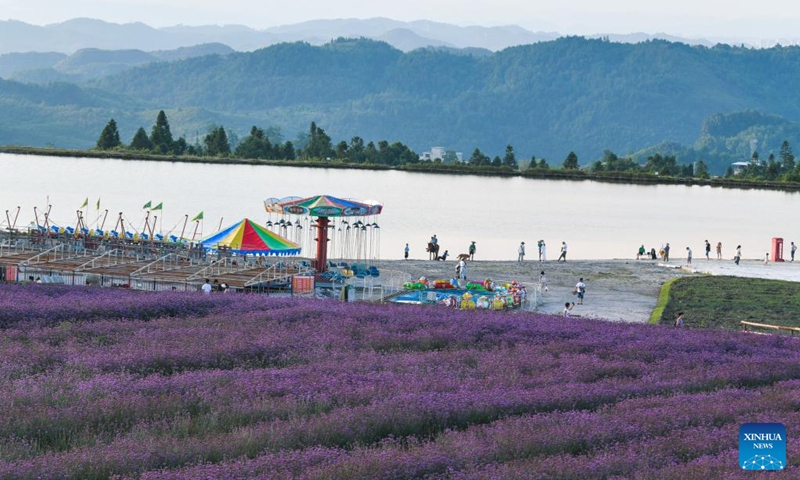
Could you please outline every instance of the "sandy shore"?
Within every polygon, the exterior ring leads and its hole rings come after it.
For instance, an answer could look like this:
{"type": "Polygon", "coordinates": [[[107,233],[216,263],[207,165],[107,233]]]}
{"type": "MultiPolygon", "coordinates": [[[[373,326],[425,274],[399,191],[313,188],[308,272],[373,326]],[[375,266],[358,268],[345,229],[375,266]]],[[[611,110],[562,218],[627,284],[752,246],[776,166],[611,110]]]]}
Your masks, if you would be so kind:
{"type": "MultiPolygon", "coordinates": [[[[572,313],[585,317],[646,324],[655,306],[663,282],[676,277],[690,275],[728,275],[745,277],[800,281],[800,262],[770,263],[765,265],[763,261],[744,260],[737,266],[730,260],[707,260],[703,258],[694,260],[693,265],[687,266],[685,262],[673,261],[668,264],[646,260],[579,260],[558,263],[554,261],[543,262],[529,261],[522,263],[510,261],[481,261],[467,262],[468,279],[481,281],[487,277],[503,282],[514,280],[530,286],[538,285],[539,274],[543,269],[548,276],[549,291],[542,294],[542,301],[535,310],[544,313],[561,314],[565,302],[576,301],[572,291],[579,278],[583,277],[587,287],[584,305],[577,305],[572,313]]],[[[376,263],[383,273],[396,278],[415,279],[425,276],[430,280],[451,278],[455,276],[455,261],[445,262],[411,260],[407,261],[385,261],[376,263]]]]}

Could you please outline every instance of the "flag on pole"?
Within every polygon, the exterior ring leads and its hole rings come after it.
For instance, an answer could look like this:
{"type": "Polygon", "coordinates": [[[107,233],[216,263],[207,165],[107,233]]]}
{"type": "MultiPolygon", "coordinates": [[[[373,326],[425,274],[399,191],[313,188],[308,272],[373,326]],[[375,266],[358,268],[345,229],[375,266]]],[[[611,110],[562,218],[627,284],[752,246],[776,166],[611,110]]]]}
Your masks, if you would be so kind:
{"type": "Polygon", "coordinates": [[[198,221],[203,220],[204,216],[204,212],[202,211],[196,215],[191,221],[198,221]]]}
{"type": "Polygon", "coordinates": [[[100,208],[101,200],[99,197],[96,204],[96,209],[99,210],[100,208]]]}
{"type": "Polygon", "coordinates": [[[163,206],[163,202],[160,203],[151,209],[151,210],[155,211],[156,210],[162,210],[163,206]]]}
{"type": "Polygon", "coordinates": [[[88,197],[87,197],[81,206],[80,209],[86,208],[88,205],[88,197]]]}
{"type": "Polygon", "coordinates": [[[146,209],[151,208],[152,202],[153,201],[149,201],[141,208],[146,209]]]}

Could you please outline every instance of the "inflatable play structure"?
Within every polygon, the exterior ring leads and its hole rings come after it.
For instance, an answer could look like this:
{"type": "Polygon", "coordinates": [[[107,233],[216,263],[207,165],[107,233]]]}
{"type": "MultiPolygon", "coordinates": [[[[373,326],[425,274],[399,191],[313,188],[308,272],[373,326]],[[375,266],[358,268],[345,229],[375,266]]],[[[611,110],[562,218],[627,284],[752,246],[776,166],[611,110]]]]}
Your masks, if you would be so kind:
{"type": "Polygon", "coordinates": [[[462,285],[455,279],[446,280],[442,279],[430,281],[424,276],[415,281],[409,281],[404,284],[404,292],[391,300],[396,303],[417,304],[435,304],[463,310],[481,309],[486,310],[503,310],[519,308],[525,303],[527,295],[526,287],[514,281],[507,283],[496,283],[490,277],[481,282],[472,281],[462,285]]]}

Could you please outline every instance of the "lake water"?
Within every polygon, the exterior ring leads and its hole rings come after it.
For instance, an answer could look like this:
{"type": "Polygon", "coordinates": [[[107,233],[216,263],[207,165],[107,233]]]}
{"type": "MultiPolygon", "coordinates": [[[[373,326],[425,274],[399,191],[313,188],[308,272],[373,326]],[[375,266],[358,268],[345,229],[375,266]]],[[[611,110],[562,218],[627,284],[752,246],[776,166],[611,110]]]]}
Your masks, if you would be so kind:
{"type": "MultiPolygon", "coordinates": [[[[33,156],[0,154],[1,189],[0,209],[12,215],[21,206],[17,227],[33,222],[35,206],[41,212],[52,204],[51,220],[59,226],[76,225],[76,211],[89,196],[88,225],[95,227],[107,208],[106,229],[113,228],[120,211],[134,230],[142,228],[145,212],[141,207],[148,201],[163,203],[159,224],[161,231],[180,235],[186,214],[191,218],[201,211],[205,212],[198,234],[208,235],[246,216],[263,224],[281,218],[264,212],[263,201],[270,197],[329,195],[360,200],[377,200],[385,206],[382,215],[367,220],[381,226],[364,232],[362,246],[356,246],[356,233],[346,237],[346,227],[332,239],[333,256],[401,259],[406,241],[410,244],[412,258],[427,258],[425,243],[436,233],[442,249],[453,255],[466,252],[471,241],[477,241],[477,259],[515,260],[520,241],[527,243],[527,259],[536,259],[536,240],[545,239],[549,261],[556,259],[561,241],[569,243],[569,259],[631,258],[640,245],[657,248],[669,241],[674,259],[684,257],[687,245],[701,258],[705,238],[714,245],[721,240],[725,258],[732,258],[735,246],[741,243],[744,258],[760,258],[769,250],[771,238],[778,236],[788,242],[800,240],[800,229],[796,221],[799,193],[671,185],[654,186],[622,185],[595,182],[436,175],[404,172],[233,165],[220,165],[33,156]],[[102,209],[95,209],[99,197],[102,209]]],[[[313,256],[313,239],[303,232],[310,231],[307,220],[294,218],[305,228],[284,231],[304,246],[304,256],[313,256]]],[[[188,224],[185,235],[193,234],[193,223],[188,224]]],[[[4,228],[8,225],[3,212],[0,224],[4,228]]]]}

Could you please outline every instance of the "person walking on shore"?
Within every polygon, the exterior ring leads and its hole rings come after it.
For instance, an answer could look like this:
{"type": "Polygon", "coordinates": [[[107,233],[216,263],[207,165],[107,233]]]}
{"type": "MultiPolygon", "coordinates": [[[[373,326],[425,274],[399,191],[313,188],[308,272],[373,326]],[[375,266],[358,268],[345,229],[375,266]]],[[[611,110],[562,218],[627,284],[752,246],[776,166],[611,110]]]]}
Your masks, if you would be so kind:
{"type": "Polygon", "coordinates": [[[705,240],[705,255],[708,261],[709,259],[710,261],[710,256],[711,246],[708,240],[705,240]]]}
{"type": "Polygon", "coordinates": [[[474,241],[472,241],[469,247],[468,251],[470,259],[470,261],[474,261],[474,255],[476,251],[476,242],[474,241]]]}
{"type": "Polygon", "coordinates": [[[565,241],[562,241],[561,252],[559,257],[557,261],[561,261],[563,259],[564,262],[566,262],[567,252],[567,245],[565,241]]]}
{"type": "Polygon", "coordinates": [[[545,292],[549,290],[547,284],[547,279],[546,275],[544,271],[541,271],[540,275],[539,282],[540,291],[544,291],[545,292]]]}
{"type": "Polygon", "coordinates": [[[518,262],[523,262],[525,253],[525,243],[523,240],[520,245],[518,251],[518,262]]]}
{"type": "Polygon", "coordinates": [[[795,257],[795,253],[797,249],[797,247],[794,242],[791,242],[791,246],[790,250],[791,260],[793,262],[795,257]]]}
{"type": "Polygon", "coordinates": [[[687,246],[686,248],[687,254],[687,265],[691,265],[692,261],[692,252],[691,248],[687,246]]]}
{"type": "Polygon", "coordinates": [[[664,248],[664,261],[667,262],[669,261],[669,256],[670,246],[667,242],[664,248]]]}
{"type": "Polygon", "coordinates": [[[541,256],[540,261],[545,262],[546,262],[546,244],[544,240],[541,240],[541,256]]]}
{"type": "Polygon", "coordinates": [[[736,253],[734,257],[734,261],[736,265],[740,265],[739,264],[741,257],[741,245],[738,245],[736,248],[736,253]]]}
{"type": "Polygon", "coordinates": [[[575,289],[578,301],[577,304],[582,305],[583,305],[583,302],[586,289],[586,285],[583,278],[580,278],[578,283],[576,284],[575,289]]]}
{"type": "Polygon", "coordinates": [[[720,260],[722,259],[722,243],[720,242],[718,242],[716,246],[716,249],[717,259],[720,260]]]}
{"type": "Polygon", "coordinates": [[[404,253],[404,259],[407,260],[408,260],[410,248],[408,243],[405,244],[404,253]]]}

